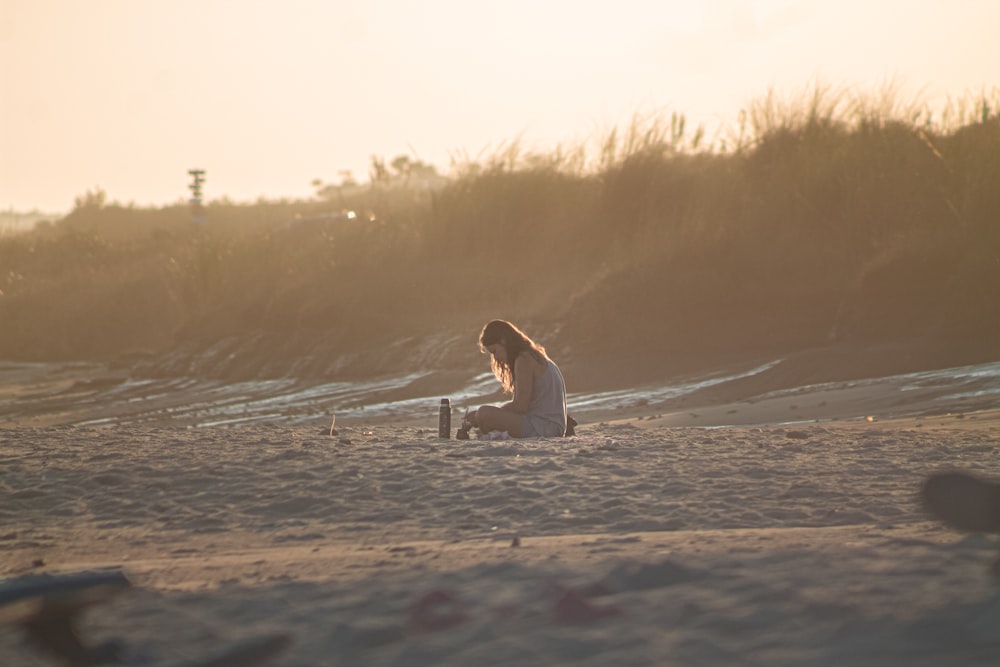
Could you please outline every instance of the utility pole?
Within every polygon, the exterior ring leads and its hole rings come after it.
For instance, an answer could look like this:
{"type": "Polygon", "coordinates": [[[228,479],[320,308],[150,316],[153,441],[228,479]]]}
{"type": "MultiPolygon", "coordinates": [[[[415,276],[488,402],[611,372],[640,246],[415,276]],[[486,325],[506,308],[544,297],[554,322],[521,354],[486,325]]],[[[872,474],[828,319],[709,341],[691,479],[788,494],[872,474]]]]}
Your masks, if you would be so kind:
{"type": "Polygon", "coordinates": [[[196,223],[204,223],[207,219],[205,210],[202,204],[202,189],[205,179],[205,170],[201,169],[189,169],[188,174],[192,177],[192,181],[188,187],[191,192],[192,197],[189,201],[191,209],[192,222],[196,223]]]}

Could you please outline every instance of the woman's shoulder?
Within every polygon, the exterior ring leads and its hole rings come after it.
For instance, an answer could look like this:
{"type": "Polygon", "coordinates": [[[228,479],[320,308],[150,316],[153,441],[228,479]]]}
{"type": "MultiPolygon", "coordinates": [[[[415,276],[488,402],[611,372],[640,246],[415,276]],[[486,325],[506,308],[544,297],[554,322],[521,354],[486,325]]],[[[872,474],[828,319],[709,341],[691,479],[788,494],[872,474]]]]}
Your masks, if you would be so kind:
{"type": "Polygon", "coordinates": [[[547,367],[549,362],[547,358],[543,357],[540,359],[533,354],[530,350],[523,350],[518,356],[515,361],[515,365],[526,366],[538,372],[544,371],[547,367]]]}

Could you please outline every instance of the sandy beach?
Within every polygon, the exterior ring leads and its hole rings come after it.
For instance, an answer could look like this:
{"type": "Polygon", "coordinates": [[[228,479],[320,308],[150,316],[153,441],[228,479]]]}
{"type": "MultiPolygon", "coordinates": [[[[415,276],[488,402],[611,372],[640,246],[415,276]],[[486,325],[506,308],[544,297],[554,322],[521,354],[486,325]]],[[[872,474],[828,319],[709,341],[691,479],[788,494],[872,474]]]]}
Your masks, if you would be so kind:
{"type": "MultiPolygon", "coordinates": [[[[198,657],[239,639],[275,632],[291,634],[293,643],[274,665],[897,665],[992,664],[1000,651],[1000,594],[987,569],[998,552],[992,537],[957,534],[929,519],[916,498],[921,481],[929,472],[956,467],[1000,477],[1000,410],[984,409],[904,416],[818,418],[775,424],[769,401],[700,408],[705,415],[763,410],[755,426],[678,426],[682,413],[648,405],[612,415],[582,412],[576,437],[544,440],[440,440],[433,420],[348,421],[331,436],[323,424],[259,423],[226,429],[132,424],[105,426],[10,424],[0,431],[0,574],[6,577],[123,567],[135,587],[84,616],[84,633],[95,640],[121,639],[133,664],[164,664],[198,657]]],[[[19,632],[0,629],[0,663],[15,667],[51,664],[26,649],[19,632]]],[[[852,412],[833,397],[791,393],[776,400],[852,412]]]]}

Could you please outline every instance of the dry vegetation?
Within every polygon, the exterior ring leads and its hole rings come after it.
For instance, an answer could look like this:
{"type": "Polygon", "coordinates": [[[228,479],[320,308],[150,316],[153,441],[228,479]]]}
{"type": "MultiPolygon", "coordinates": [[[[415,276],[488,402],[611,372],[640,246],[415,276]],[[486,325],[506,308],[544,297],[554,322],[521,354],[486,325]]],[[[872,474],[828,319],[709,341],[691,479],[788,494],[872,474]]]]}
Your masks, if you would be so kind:
{"type": "Polygon", "coordinates": [[[492,317],[511,318],[539,335],[566,365],[599,369],[610,363],[642,379],[767,358],[824,345],[910,344],[957,363],[1000,357],[1000,90],[954,104],[938,115],[898,103],[892,93],[857,98],[818,87],[801,100],[783,102],[770,95],[746,110],[733,134],[707,142],[702,131],[688,132],[682,117],[637,120],[623,133],[611,132],[595,151],[558,149],[549,155],[527,154],[515,142],[484,162],[456,165],[457,176],[436,187],[399,178],[359,187],[326,189],[324,200],[208,205],[208,224],[194,225],[185,206],[145,209],[122,207],[90,192],[69,216],[25,234],[0,236],[0,358],[24,360],[104,359],[140,363],[144,372],[199,373],[233,377],[286,375],[345,376],[481,363],[474,342],[479,326],[492,317]],[[353,221],[316,218],[341,209],[359,212],[353,221]]]}

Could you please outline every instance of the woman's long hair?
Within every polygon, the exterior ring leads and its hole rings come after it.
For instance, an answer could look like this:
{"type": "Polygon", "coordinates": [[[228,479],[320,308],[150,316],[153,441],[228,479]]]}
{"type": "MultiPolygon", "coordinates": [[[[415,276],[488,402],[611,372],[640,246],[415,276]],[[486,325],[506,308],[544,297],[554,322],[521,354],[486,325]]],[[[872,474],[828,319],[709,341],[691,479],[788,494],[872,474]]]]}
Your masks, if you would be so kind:
{"type": "Polygon", "coordinates": [[[488,352],[487,347],[496,344],[503,344],[506,350],[507,362],[501,362],[491,355],[491,368],[506,393],[513,394],[515,377],[514,362],[522,352],[529,352],[538,362],[545,363],[548,359],[544,348],[533,341],[523,332],[510,322],[503,320],[492,320],[484,327],[479,338],[480,349],[484,353],[488,352]]]}

